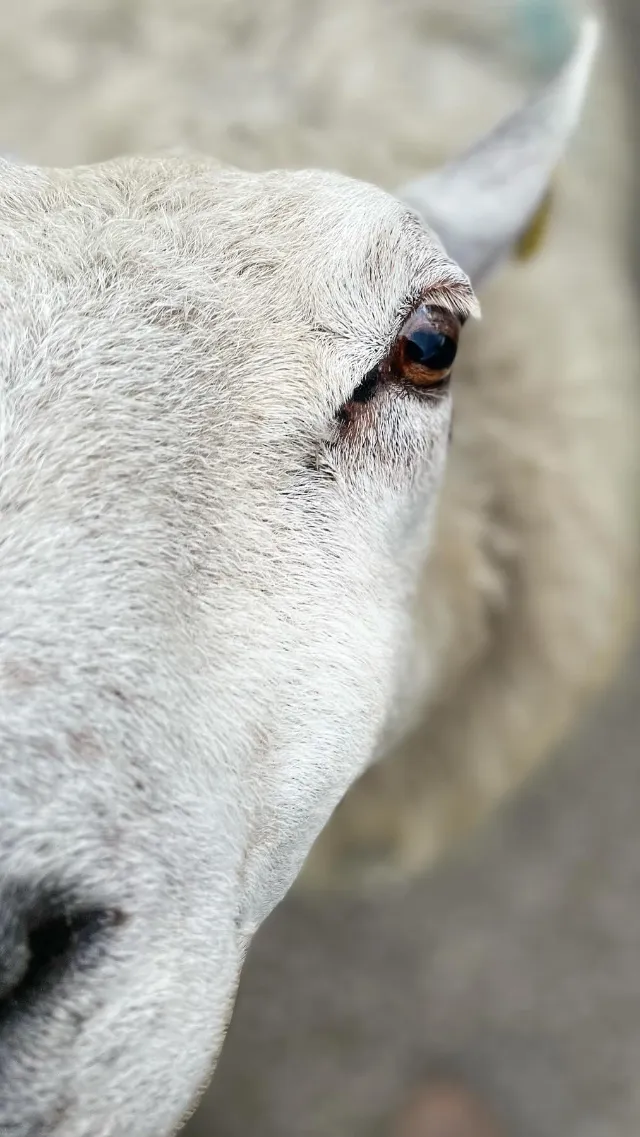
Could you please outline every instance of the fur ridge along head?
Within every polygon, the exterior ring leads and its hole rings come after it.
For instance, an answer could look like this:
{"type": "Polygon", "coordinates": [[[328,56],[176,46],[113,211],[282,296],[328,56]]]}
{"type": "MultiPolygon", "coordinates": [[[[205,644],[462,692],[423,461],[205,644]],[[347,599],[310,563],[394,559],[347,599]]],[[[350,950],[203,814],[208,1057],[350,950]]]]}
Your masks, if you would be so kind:
{"type": "Polygon", "coordinates": [[[576,58],[544,95],[490,136],[464,170],[445,171],[406,203],[369,185],[320,172],[245,174],[200,158],[128,159],[65,171],[3,164],[0,168],[0,804],[0,1129],[18,1137],[163,1137],[174,1130],[205,1080],[221,1045],[246,947],[256,927],[285,893],[339,798],[371,759],[401,688],[411,600],[425,558],[447,451],[456,347],[465,319],[479,312],[468,274],[487,267],[526,225],[577,115],[591,48],[585,38],[576,58]],[[499,202],[486,243],[487,168],[499,170],[490,195],[499,202]]]}

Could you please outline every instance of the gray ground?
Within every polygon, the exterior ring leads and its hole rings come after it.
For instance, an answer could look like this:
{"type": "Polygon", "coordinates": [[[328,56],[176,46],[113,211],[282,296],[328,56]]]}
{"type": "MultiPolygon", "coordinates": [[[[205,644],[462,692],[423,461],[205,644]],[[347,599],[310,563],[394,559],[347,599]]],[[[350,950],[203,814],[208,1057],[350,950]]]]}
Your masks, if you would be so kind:
{"type": "MultiPolygon", "coordinates": [[[[286,901],[268,922],[252,949],[227,1045],[210,1094],[190,1133],[199,1137],[377,1137],[411,1077],[442,1061],[454,1063],[496,1096],[516,1137],[633,1137],[640,1130],[640,649],[631,659],[617,685],[568,749],[464,852],[425,881],[381,903],[286,901]]],[[[639,0],[616,0],[625,20],[630,59],[640,39],[639,0]]],[[[640,74],[634,79],[640,108],[640,74]]]]}

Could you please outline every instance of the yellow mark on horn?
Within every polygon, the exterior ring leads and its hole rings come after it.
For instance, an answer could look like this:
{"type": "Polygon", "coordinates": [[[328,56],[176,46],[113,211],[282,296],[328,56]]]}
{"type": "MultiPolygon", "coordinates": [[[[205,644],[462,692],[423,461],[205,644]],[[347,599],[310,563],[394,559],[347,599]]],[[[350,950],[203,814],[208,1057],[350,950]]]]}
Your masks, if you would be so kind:
{"type": "Polygon", "coordinates": [[[520,261],[527,261],[537,254],[544,243],[549,231],[550,221],[554,203],[554,192],[551,187],[547,192],[540,205],[534,214],[529,224],[516,243],[514,251],[515,258],[520,261]]]}

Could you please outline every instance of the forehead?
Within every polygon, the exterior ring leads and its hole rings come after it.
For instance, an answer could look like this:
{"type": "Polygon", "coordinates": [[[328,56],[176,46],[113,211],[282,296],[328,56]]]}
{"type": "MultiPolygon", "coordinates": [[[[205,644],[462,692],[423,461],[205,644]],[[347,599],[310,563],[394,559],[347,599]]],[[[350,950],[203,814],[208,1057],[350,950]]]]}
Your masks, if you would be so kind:
{"type": "Polygon", "coordinates": [[[342,321],[351,328],[355,313],[396,306],[408,296],[435,290],[452,290],[463,312],[472,304],[467,278],[445,255],[437,239],[407,207],[380,189],[342,176],[314,171],[249,174],[207,160],[170,157],[150,160],[128,159],[71,170],[40,170],[3,164],[0,171],[0,229],[13,272],[78,277],[86,288],[108,268],[114,281],[130,276],[133,264],[144,267],[147,287],[187,287],[195,301],[217,292],[219,302],[240,303],[243,295],[259,296],[261,304],[280,313],[290,304],[320,325],[326,320],[338,332],[342,321]]]}

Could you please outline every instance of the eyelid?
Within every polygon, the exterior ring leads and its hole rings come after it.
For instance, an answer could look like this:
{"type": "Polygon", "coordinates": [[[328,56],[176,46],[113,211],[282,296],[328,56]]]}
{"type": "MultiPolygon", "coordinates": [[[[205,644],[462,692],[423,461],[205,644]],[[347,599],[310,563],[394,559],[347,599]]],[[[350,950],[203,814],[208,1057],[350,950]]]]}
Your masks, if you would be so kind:
{"type": "Polygon", "coordinates": [[[400,306],[394,326],[388,341],[387,351],[391,350],[403,326],[411,316],[422,307],[429,308],[440,308],[451,313],[462,329],[469,320],[469,312],[461,310],[449,302],[450,298],[449,294],[444,295],[443,290],[436,289],[432,290],[422,291],[407,297],[404,303],[400,306]]]}

